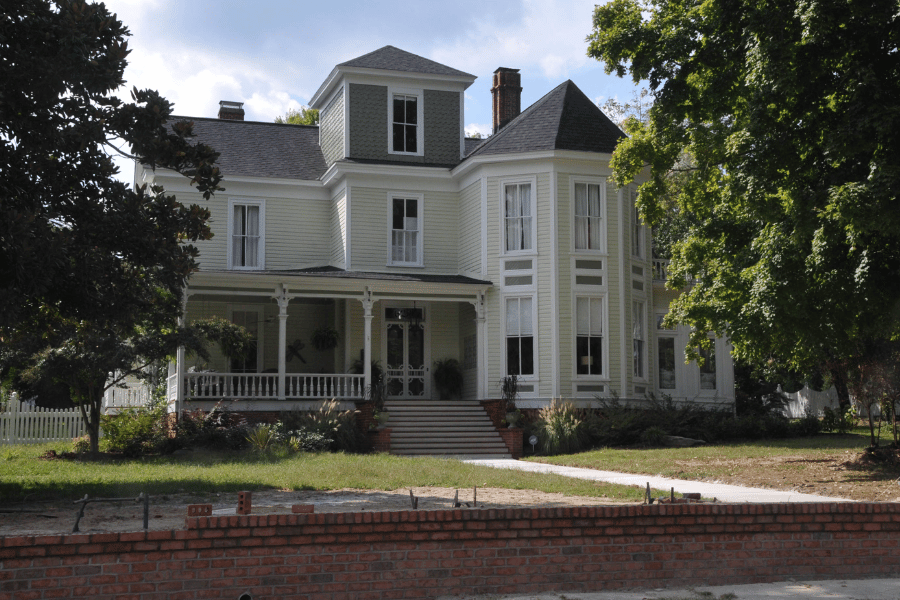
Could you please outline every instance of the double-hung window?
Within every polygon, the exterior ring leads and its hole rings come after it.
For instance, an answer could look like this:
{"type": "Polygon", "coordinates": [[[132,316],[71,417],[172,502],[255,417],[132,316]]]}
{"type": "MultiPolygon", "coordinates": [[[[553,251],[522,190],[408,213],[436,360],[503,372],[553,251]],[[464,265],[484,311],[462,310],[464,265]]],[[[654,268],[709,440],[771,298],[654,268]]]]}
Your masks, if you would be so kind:
{"type": "Polygon", "coordinates": [[[664,315],[660,314],[656,316],[657,340],[657,365],[658,387],[662,390],[672,390],[676,389],[677,383],[677,370],[675,349],[676,347],[676,335],[675,331],[667,329],[663,326],[664,315]]]}
{"type": "Polygon", "coordinates": [[[699,354],[703,359],[703,363],[700,367],[700,390],[717,390],[716,371],[716,363],[715,340],[711,340],[711,345],[708,350],[702,347],[699,348],[699,354]]]}
{"type": "Polygon", "coordinates": [[[575,199],[574,224],[575,228],[575,250],[603,250],[602,188],[599,184],[575,183],[574,187],[575,199]]]}
{"type": "Polygon", "coordinates": [[[533,211],[532,183],[518,183],[504,185],[504,226],[505,248],[507,252],[534,250],[533,211]]]}
{"type": "Polygon", "coordinates": [[[230,203],[229,220],[230,244],[228,266],[233,269],[264,269],[264,236],[265,206],[263,201],[250,201],[232,200],[230,203]]]}
{"type": "Polygon", "coordinates": [[[603,297],[576,297],[576,371],[578,375],[603,375],[603,297]]]}
{"type": "Polygon", "coordinates": [[[644,228],[641,222],[638,210],[636,206],[633,206],[632,211],[632,255],[637,258],[642,259],[644,258],[644,228]]]}
{"type": "Polygon", "coordinates": [[[399,265],[422,266],[422,216],[421,197],[399,197],[391,196],[390,201],[390,249],[389,262],[393,265],[399,265]]]}
{"type": "Polygon", "coordinates": [[[644,302],[632,302],[633,350],[633,376],[642,380],[645,376],[645,359],[646,333],[644,311],[644,302]]]}
{"type": "Polygon", "coordinates": [[[506,298],[506,333],[507,347],[506,351],[507,375],[529,376],[534,374],[534,337],[533,314],[533,299],[529,297],[506,298]]]}
{"type": "Polygon", "coordinates": [[[424,144],[423,125],[424,111],[422,90],[391,88],[388,93],[389,97],[389,108],[388,123],[389,131],[388,150],[389,154],[423,155],[424,144]]]}

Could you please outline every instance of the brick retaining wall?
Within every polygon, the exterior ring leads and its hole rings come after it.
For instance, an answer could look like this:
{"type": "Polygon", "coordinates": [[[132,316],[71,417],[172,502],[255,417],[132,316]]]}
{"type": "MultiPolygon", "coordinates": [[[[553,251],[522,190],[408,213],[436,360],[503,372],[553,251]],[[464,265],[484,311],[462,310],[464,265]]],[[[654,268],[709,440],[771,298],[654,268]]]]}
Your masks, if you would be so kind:
{"type": "Polygon", "coordinates": [[[0,599],[31,599],[63,597],[156,599],[235,598],[246,592],[255,599],[333,599],[426,598],[440,595],[534,593],[551,590],[576,592],[701,584],[720,585],[784,580],[790,578],[816,579],[894,576],[900,571],[900,504],[848,504],[682,505],[521,509],[479,509],[364,513],[258,515],[187,518],[186,530],[0,538],[0,599]]]}

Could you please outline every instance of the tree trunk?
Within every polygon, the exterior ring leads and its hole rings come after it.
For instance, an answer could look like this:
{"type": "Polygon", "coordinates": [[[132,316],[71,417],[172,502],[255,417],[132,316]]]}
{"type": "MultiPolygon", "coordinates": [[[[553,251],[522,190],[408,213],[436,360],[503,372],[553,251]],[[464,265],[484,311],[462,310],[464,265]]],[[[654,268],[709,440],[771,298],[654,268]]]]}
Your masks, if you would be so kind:
{"type": "Polygon", "coordinates": [[[839,367],[833,367],[829,369],[830,375],[838,397],[840,410],[842,414],[851,405],[846,375],[845,371],[839,367]]]}

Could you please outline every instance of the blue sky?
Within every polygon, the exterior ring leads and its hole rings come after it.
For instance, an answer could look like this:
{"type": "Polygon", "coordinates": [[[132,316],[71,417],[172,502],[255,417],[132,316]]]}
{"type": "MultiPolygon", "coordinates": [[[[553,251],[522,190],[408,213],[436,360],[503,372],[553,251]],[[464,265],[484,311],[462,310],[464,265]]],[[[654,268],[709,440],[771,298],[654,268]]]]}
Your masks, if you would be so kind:
{"type": "Polygon", "coordinates": [[[156,89],[175,104],[176,115],[215,118],[220,100],[243,101],[247,120],[270,121],[289,110],[306,104],[335,65],[389,44],[479,77],[467,91],[465,105],[465,131],[490,133],[490,82],[492,72],[499,66],[521,69],[523,109],[566,79],[572,79],[589,97],[601,104],[607,97],[629,98],[634,87],[630,81],[605,74],[601,63],[587,57],[585,37],[590,33],[594,0],[540,0],[368,1],[326,0],[314,3],[282,0],[110,0],[105,3],[131,29],[129,64],[125,74],[127,86],[156,89]]]}

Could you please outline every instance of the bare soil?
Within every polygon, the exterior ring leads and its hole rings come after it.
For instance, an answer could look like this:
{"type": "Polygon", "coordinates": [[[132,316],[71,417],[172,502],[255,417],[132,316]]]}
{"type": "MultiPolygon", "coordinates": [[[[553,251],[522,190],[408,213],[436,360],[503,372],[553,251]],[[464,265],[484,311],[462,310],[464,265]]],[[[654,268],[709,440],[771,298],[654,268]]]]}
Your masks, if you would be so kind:
{"type": "MultiPolygon", "coordinates": [[[[795,491],[858,501],[900,502],[900,453],[894,449],[879,457],[863,452],[836,450],[813,459],[800,454],[766,458],[754,458],[676,461],[675,477],[690,479],[689,473],[713,469],[717,474],[715,481],[743,486],[795,491]]],[[[326,491],[254,491],[252,497],[253,513],[289,513],[292,504],[313,504],[316,513],[411,510],[410,488],[389,491],[378,491],[349,489],[326,491]]],[[[419,487],[411,489],[418,498],[418,510],[450,509],[456,496],[462,509],[476,510],[488,508],[585,506],[623,504],[608,498],[567,496],[530,490],[514,490],[494,488],[468,489],[419,487]]],[[[80,506],[69,500],[25,505],[0,505],[0,536],[61,534],[71,532],[80,506]]],[[[233,515],[237,506],[237,493],[203,494],[184,493],[150,497],[149,526],[151,530],[183,529],[189,504],[213,504],[213,515],[233,515]]],[[[143,506],[135,501],[114,503],[90,503],[79,525],[80,532],[135,531],[142,530],[143,506]]]]}
{"type": "Polygon", "coordinates": [[[792,491],[857,501],[880,502],[900,502],[900,451],[896,448],[880,447],[878,453],[838,450],[811,458],[801,454],[764,458],[721,459],[696,461],[690,460],[676,461],[675,477],[689,479],[688,473],[713,469],[719,474],[714,479],[718,482],[743,486],[792,491]]]}
{"type": "MultiPolygon", "coordinates": [[[[390,491],[347,489],[327,491],[252,491],[252,514],[290,513],[293,504],[313,504],[316,513],[394,511],[411,510],[410,488],[390,491]]],[[[476,510],[491,508],[582,506],[612,505],[622,503],[608,498],[567,496],[530,490],[514,490],[495,488],[463,489],[432,487],[411,488],[418,501],[418,510],[450,509],[456,499],[461,509],[476,510]]],[[[35,504],[28,506],[0,506],[0,536],[25,535],[41,535],[71,533],[81,504],[67,501],[35,504]]],[[[184,529],[188,504],[213,504],[213,515],[234,515],[237,507],[237,493],[215,494],[178,494],[150,497],[148,526],[152,530],[184,529]]],[[[135,501],[110,503],[89,503],[79,524],[80,533],[139,531],[143,525],[143,505],[135,501]]]]}

